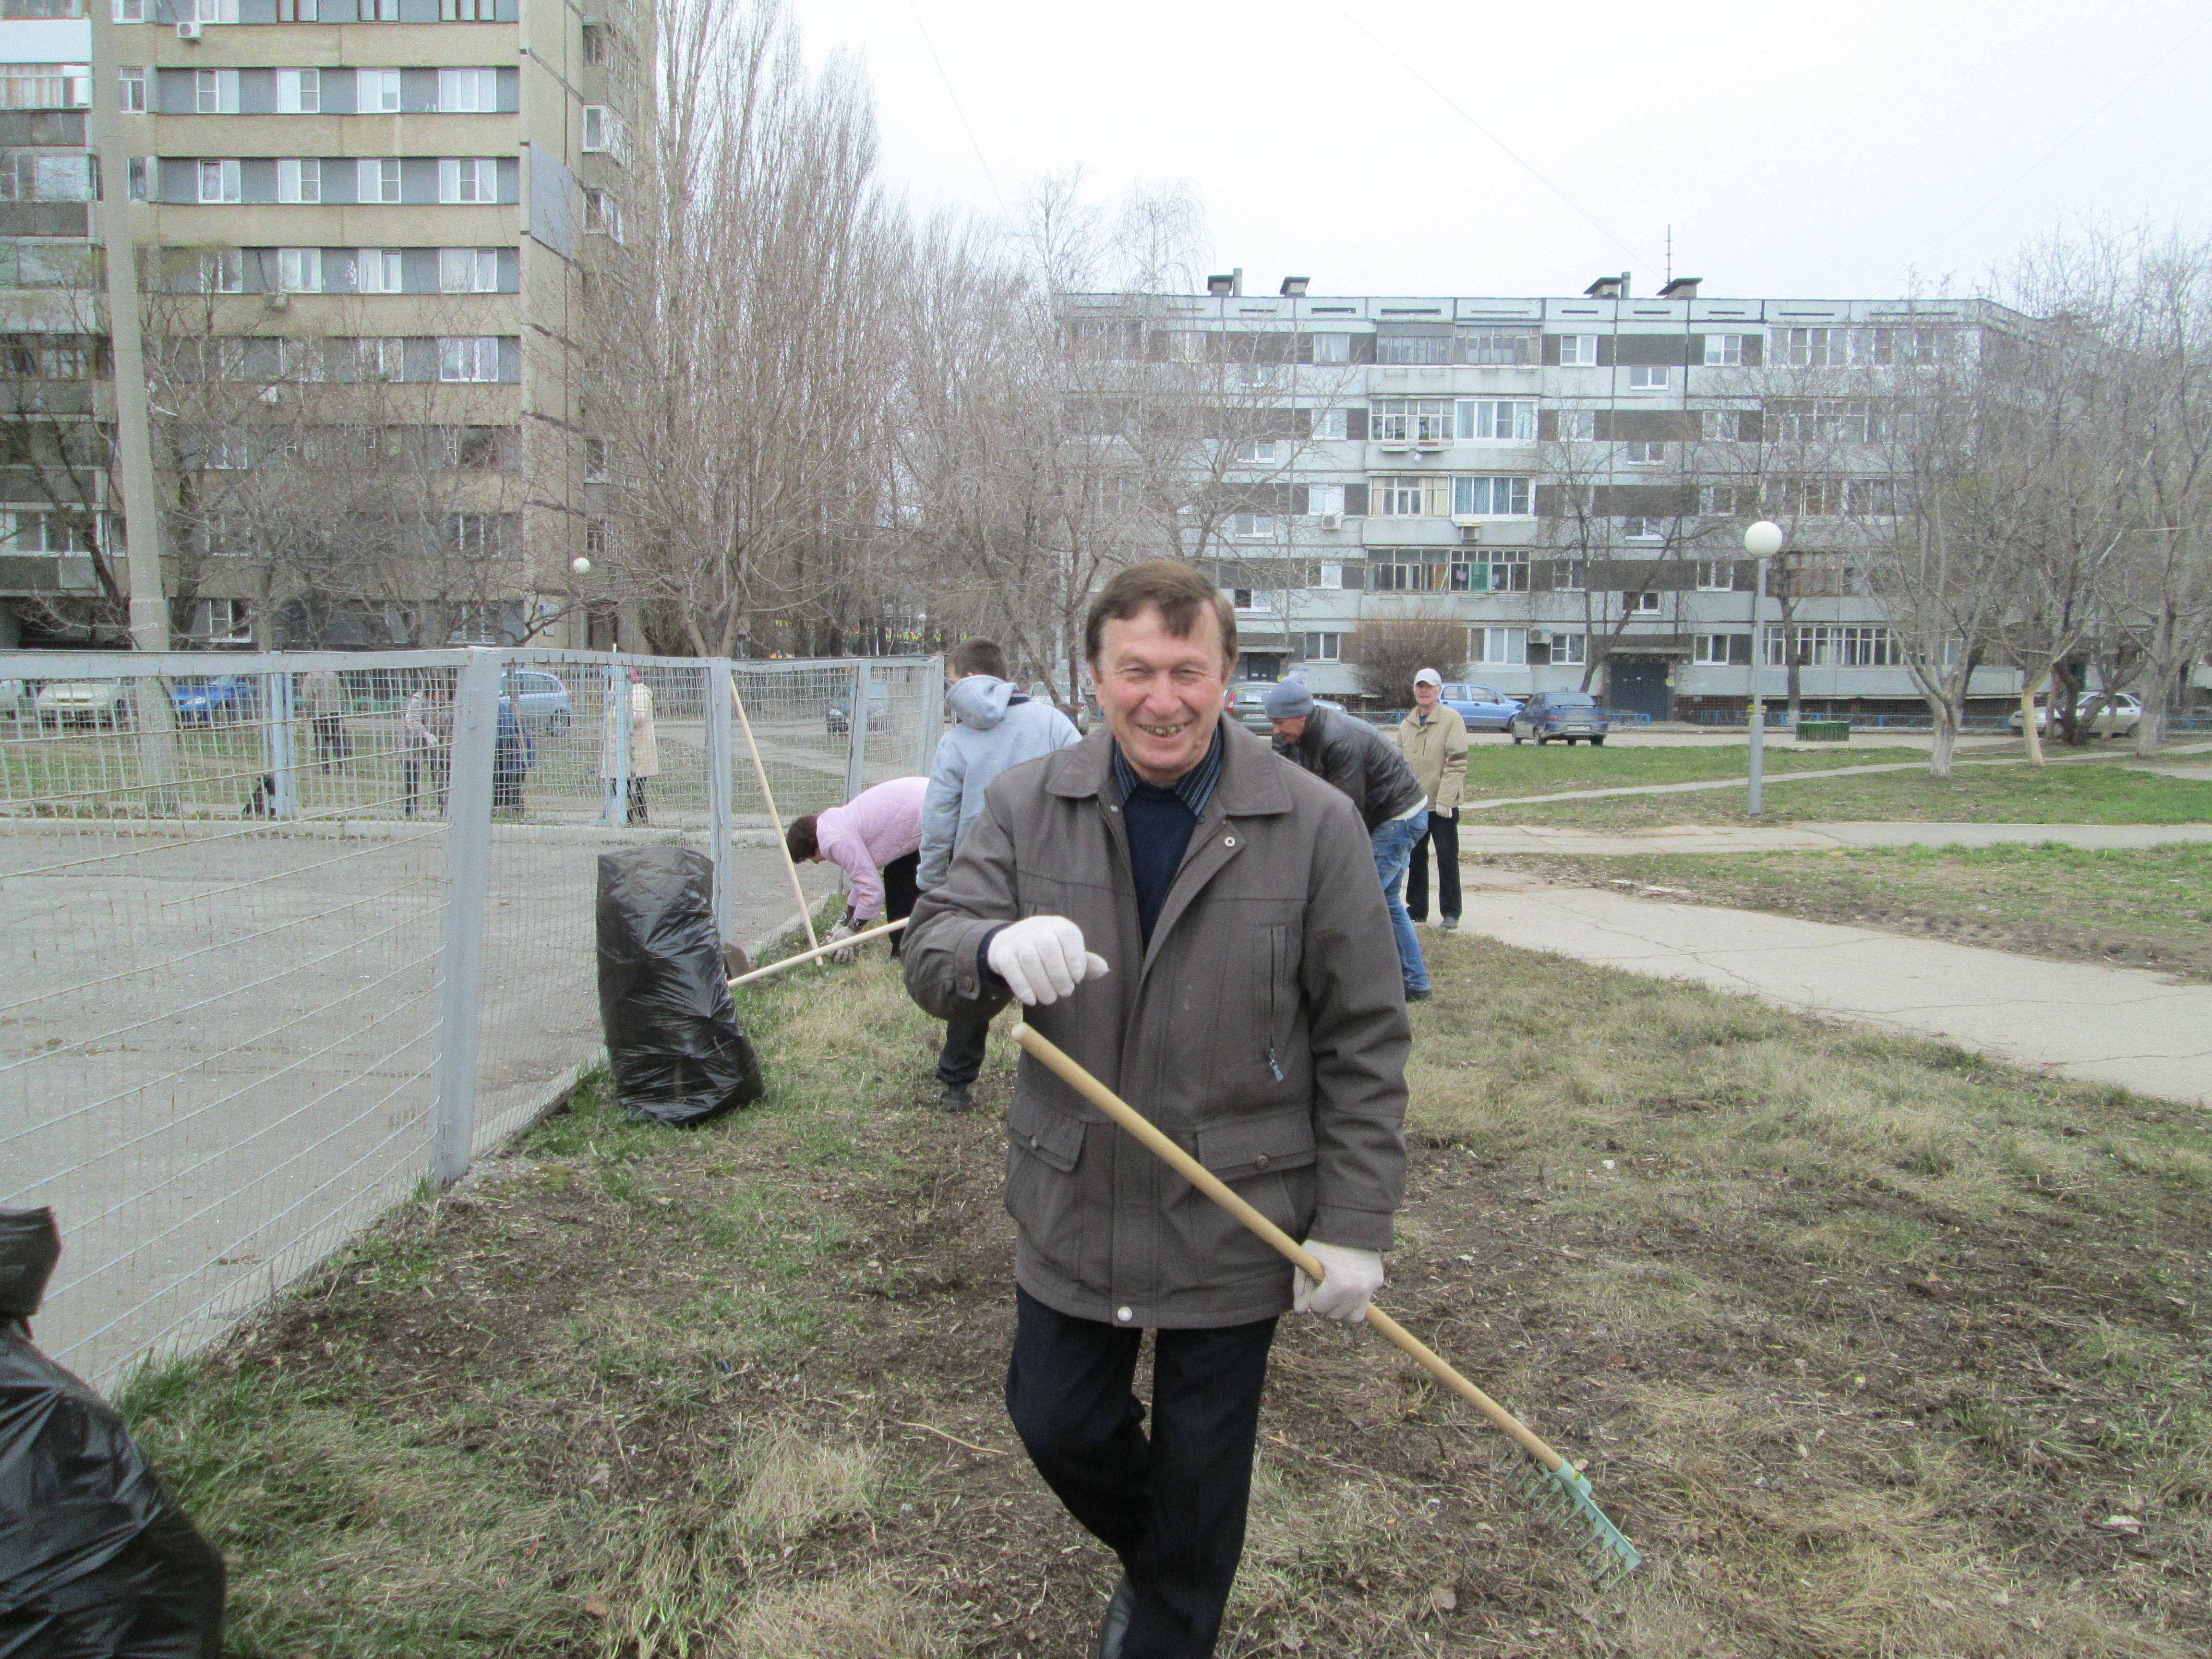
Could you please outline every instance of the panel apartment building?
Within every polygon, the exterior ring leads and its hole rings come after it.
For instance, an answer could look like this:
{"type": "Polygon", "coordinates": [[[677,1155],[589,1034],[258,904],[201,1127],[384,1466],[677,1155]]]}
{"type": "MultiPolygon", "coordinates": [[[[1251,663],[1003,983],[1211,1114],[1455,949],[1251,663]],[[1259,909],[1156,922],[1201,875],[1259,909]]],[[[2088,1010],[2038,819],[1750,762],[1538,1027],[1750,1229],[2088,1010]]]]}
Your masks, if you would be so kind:
{"type": "MultiPolygon", "coordinates": [[[[1601,279],[1577,298],[1317,297],[1293,277],[1275,297],[1243,295],[1241,276],[1213,279],[1207,297],[1145,301],[1134,323],[1127,295],[1069,295],[1062,304],[1079,337],[1144,338],[1151,362],[1219,362],[1237,465],[1212,484],[1242,497],[1197,556],[1237,597],[1247,674],[1268,678],[1297,668],[1322,695],[1355,695],[1362,629],[1406,617],[1448,619],[1464,630],[1466,678],[1516,694],[1590,685],[1609,706],[1667,720],[1741,710],[1756,672],[1769,699],[1784,695],[1793,669],[1807,707],[1840,711],[1913,711],[1923,707],[1865,575],[1869,523],[1886,501],[1878,400],[1848,395],[1871,368],[1900,365],[2022,320],[1987,303],[1702,299],[1694,280],[1637,299],[1626,276],[1601,279]],[[1753,624],[1753,566],[1741,550],[1745,524],[1774,517],[1790,536],[1763,617],[1753,624]]],[[[1976,673],[1976,697],[2017,696],[2017,673],[1996,667],[1976,673]]]]}
{"type": "MultiPolygon", "coordinates": [[[[625,0],[91,0],[112,9],[152,387],[167,592],[186,597],[175,622],[184,643],[379,645],[513,637],[534,623],[558,643],[590,637],[568,562],[599,542],[593,487],[600,460],[580,372],[586,264],[619,235],[625,70],[644,46],[625,0]]],[[[69,601],[98,595],[94,553],[118,544],[100,440],[89,430],[112,420],[87,114],[92,56],[82,0],[7,0],[0,70],[0,313],[10,465],[0,467],[0,645],[90,641],[69,601]]]]}

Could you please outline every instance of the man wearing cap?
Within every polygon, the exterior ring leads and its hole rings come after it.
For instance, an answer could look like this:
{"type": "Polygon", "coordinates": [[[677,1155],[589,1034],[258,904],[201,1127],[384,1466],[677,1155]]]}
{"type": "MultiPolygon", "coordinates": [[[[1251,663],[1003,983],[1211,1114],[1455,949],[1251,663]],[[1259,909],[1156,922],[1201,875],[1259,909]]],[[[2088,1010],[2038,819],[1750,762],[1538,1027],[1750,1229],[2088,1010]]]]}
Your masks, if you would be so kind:
{"type": "Polygon", "coordinates": [[[1267,691],[1262,702],[1273,730],[1275,750],[1302,769],[1317,775],[1350,797],[1367,827],[1401,967],[1405,998],[1409,1001],[1427,1000],[1432,993],[1417,936],[1399,892],[1413,847],[1427,827],[1427,794],[1404,757],[1364,720],[1320,708],[1302,679],[1282,680],[1267,691]]]}
{"type": "Polygon", "coordinates": [[[1441,700],[1442,678],[1437,669],[1425,667],[1418,672],[1413,684],[1414,708],[1400,722],[1400,749],[1429,799],[1427,830],[1412,848],[1405,889],[1405,906],[1414,924],[1426,923],[1428,915],[1427,868],[1430,843],[1433,842],[1437,856],[1439,925],[1447,930],[1456,927],[1462,906],[1456,834],[1457,809],[1462,795],[1468,754],[1468,739],[1462,715],[1441,700]]]}

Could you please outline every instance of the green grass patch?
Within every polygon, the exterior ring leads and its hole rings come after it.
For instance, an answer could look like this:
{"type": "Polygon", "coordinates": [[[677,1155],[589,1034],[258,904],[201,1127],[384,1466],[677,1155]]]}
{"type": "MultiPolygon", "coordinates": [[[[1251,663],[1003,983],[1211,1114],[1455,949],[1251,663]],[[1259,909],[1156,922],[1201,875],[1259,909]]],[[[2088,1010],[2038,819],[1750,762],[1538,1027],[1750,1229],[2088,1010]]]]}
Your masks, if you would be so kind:
{"type": "MultiPolygon", "coordinates": [[[[1590,789],[1638,787],[1744,777],[1748,767],[1748,743],[1645,747],[1618,738],[1603,746],[1524,744],[1518,745],[1486,733],[1471,735],[1466,794],[1472,800],[1590,789]]],[[[1925,752],[1904,746],[1801,748],[1773,745],[1765,750],[1765,763],[1769,775],[1815,772],[1868,764],[1924,763],[1925,752]]]]}

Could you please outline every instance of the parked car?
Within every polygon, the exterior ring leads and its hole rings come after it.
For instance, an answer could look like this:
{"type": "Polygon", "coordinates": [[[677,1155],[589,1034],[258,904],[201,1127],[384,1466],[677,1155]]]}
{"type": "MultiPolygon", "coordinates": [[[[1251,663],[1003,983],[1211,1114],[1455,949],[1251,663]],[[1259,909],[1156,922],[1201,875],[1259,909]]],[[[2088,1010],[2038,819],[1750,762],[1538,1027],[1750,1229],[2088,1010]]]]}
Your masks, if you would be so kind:
{"type": "Polygon", "coordinates": [[[15,678],[0,678],[0,713],[20,721],[29,720],[33,713],[33,695],[28,682],[15,678]]]}
{"type": "Polygon", "coordinates": [[[1520,701],[1491,687],[1473,684],[1454,683],[1441,686],[1441,701],[1459,714],[1468,731],[1508,732],[1513,717],[1522,706],[1520,701]]]}
{"type": "Polygon", "coordinates": [[[567,734],[574,720],[573,702],[566,686],[550,672],[517,668],[501,685],[501,696],[512,696],[520,722],[526,728],[547,732],[556,736],[567,734]]]}
{"type": "Polygon", "coordinates": [[[1557,738],[1571,745],[1579,739],[1602,746],[1608,729],[1607,718],[1592,694],[1577,690],[1536,692],[1513,714],[1508,729],[1515,744],[1533,737],[1540,746],[1557,738]]]}
{"type": "MultiPolygon", "coordinates": [[[[832,736],[847,735],[851,728],[853,700],[848,692],[832,702],[826,710],[825,725],[828,734],[832,736]]],[[[872,682],[869,690],[867,721],[870,731],[879,731],[889,718],[890,706],[889,687],[872,682]]]]}
{"type": "MultiPolygon", "coordinates": [[[[2092,706],[2102,702],[2090,726],[2094,735],[2133,737],[2142,715],[2139,698],[2127,692],[2105,695],[2084,693],[2076,703],[2076,721],[2090,723],[2092,706]]],[[[2051,730],[2051,710],[2047,700],[2042,700],[2036,707],[2036,729],[2040,735],[2051,730]]],[[[2016,732],[2022,730],[2022,719],[2016,707],[2008,717],[2008,729],[2016,732]]]]}
{"type": "Polygon", "coordinates": [[[209,678],[176,681],[172,690],[172,701],[179,723],[211,725],[220,721],[242,722],[257,718],[259,707],[258,687],[254,678],[240,676],[225,676],[209,678]]]}
{"type": "MultiPolygon", "coordinates": [[[[1272,724],[1264,708],[1264,696],[1278,681],[1243,682],[1233,687],[1228,711],[1231,719],[1240,725],[1261,736],[1272,736],[1272,724]]],[[[1342,704],[1323,698],[1316,697],[1314,703],[1317,708],[1340,714],[1347,713],[1342,704]]]]}
{"type": "Polygon", "coordinates": [[[75,721],[113,726],[128,726],[133,719],[131,684],[125,680],[52,681],[41,687],[35,696],[34,708],[40,720],[63,726],[75,721]]]}

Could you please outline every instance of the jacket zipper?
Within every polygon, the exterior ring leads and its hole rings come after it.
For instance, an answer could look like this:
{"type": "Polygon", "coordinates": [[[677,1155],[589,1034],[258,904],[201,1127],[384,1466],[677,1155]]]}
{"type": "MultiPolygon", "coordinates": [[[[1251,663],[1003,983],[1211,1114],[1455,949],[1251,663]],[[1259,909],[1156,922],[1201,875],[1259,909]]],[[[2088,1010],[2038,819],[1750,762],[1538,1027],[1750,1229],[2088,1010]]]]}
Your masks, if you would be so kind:
{"type": "Polygon", "coordinates": [[[1269,948],[1268,978],[1267,1000],[1267,1062],[1274,1079],[1278,1083],[1286,1080],[1279,1063],[1275,1042],[1277,1023],[1277,988],[1279,974],[1279,930],[1271,928],[1268,934],[1269,948]]]}

